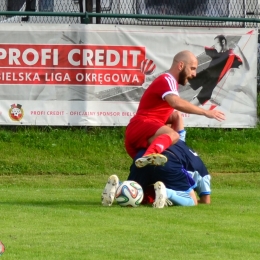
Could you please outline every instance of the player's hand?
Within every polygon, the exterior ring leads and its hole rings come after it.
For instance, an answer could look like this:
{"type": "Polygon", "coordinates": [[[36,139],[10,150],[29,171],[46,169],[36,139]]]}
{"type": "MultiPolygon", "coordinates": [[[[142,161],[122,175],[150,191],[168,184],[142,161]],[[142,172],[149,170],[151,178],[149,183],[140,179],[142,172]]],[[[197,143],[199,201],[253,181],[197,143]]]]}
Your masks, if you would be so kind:
{"type": "Polygon", "coordinates": [[[209,118],[213,118],[219,121],[222,121],[226,119],[225,116],[226,115],[222,112],[218,110],[207,110],[206,114],[205,116],[209,118]]]}

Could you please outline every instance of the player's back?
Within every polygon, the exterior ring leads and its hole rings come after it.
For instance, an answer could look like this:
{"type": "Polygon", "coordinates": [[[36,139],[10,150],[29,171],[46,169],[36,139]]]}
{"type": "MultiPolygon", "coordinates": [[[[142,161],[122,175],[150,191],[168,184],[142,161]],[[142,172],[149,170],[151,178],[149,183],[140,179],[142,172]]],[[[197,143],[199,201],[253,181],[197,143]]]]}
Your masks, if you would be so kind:
{"type": "Polygon", "coordinates": [[[198,171],[202,177],[203,176],[210,174],[209,173],[205,165],[201,159],[196,152],[186,145],[186,143],[180,140],[178,142],[166,149],[167,150],[173,153],[180,161],[186,170],[191,171],[198,171]]]}

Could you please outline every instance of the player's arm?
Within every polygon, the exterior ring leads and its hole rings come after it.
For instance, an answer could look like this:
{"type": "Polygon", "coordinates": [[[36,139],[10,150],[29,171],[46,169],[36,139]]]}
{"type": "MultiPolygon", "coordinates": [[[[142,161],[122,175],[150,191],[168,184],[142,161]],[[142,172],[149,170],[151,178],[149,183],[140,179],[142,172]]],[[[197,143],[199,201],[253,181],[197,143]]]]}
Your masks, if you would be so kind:
{"type": "Polygon", "coordinates": [[[201,195],[199,200],[198,201],[199,204],[210,204],[211,200],[210,199],[210,195],[208,194],[206,195],[201,195]]]}
{"type": "Polygon", "coordinates": [[[219,121],[221,121],[225,120],[225,115],[223,112],[216,110],[206,110],[200,107],[196,106],[185,100],[176,95],[172,94],[169,94],[165,96],[165,100],[167,101],[170,106],[179,111],[185,113],[191,114],[202,115],[209,118],[213,118],[219,121]]]}
{"type": "Polygon", "coordinates": [[[189,194],[190,196],[193,200],[195,205],[198,205],[199,201],[198,199],[197,201],[197,197],[196,194],[194,190],[191,190],[189,194]]]}

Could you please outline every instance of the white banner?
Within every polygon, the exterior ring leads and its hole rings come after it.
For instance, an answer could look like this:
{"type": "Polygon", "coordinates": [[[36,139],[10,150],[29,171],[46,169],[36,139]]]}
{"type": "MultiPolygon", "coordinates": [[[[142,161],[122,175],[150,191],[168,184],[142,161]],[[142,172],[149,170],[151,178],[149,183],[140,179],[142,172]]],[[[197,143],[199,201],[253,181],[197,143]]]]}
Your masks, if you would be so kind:
{"type": "Polygon", "coordinates": [[[181,50],[191,50],[198,58],[199,64],[197,72],[197,77],[186,86],[179,86],[180,96],[185,99],[199,106],[209,109],[217,109],[225,112],[227,118],[224,122],[220,122],[200,116],[183,114],[186,127],[255,127],[257,120],[257,87],[256,83],[257,71],[257,29],[241,28],[232,29],[210,28],[184,28],[148,26],[96,25],[5,24],[1,24],[0,31],[0,124],[13,125],[75,125],[98,126],[125,126],[135,113],[141,96],[154,78],[170,68],[174,55],[181,50]]]}

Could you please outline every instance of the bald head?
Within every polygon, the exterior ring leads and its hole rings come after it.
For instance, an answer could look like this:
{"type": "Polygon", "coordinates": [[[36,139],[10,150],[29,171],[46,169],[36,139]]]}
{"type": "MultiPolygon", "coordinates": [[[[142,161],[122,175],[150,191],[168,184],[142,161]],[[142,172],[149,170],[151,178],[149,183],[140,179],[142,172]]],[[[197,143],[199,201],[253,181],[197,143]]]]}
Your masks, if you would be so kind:
{"type": "Polygon", "coordinates": [[[172,65],[169,71],[175,78],[178,82],[179,84],[183,85],[187,84],[188,80],[196,76],[196,72],[198,65],[198,61],[195,55],[191,52],[187,50],[185,50],[176,54],[173,59],[172,65]]]}
{"type": "Polygon", "coordinates": [[[173,64],[174,62],[177,63],[182,62],[186,64],[193,62],[197,62],[197,59],[195,55],[191,52],[187,50],[183,50],[185,51],[182,51],[176,54],[173,59],[173,64]]]}

